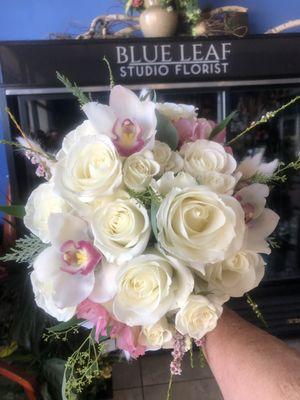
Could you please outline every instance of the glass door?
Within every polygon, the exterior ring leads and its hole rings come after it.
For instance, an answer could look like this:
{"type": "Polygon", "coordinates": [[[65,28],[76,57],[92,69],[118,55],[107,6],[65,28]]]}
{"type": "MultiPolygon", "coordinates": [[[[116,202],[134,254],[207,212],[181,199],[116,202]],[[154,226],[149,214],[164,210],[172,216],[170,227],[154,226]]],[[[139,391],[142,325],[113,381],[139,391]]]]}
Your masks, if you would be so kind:
{"type": "MultiPolygon", "coordinates": [[[[288,179],[286,183],[274,186],[268,199],[271,208],[275,210],[282,218],[274,234],[275,239],[279,247],[273,249],[271,257],[267,257],[266,280],[275,280],[300,277],[299,243],[300,221],[300,171],[291,171],[288,175],[288,179]]],[[[264,157],[267,162],[277,158],[283,162],[287,163],[297,158],[300,150],[300,103],[297,103],[288,109],[278,114],[277,117],[265,124],[261,125],[234,143],[233,147],[235,152],[241,157],[246,154],[252,156],[258,152],[264,152],[264,157]]],[[[275,110],[300,93],[300,87],[280,87],[269,86],[265,87],[237,88],[229,90],[227,97],[227,113],[238,109],[238,113],[230,127],[229,138],[233,137],[249,126],[251,122],[257,120],[268,111],[275,110]]]]}

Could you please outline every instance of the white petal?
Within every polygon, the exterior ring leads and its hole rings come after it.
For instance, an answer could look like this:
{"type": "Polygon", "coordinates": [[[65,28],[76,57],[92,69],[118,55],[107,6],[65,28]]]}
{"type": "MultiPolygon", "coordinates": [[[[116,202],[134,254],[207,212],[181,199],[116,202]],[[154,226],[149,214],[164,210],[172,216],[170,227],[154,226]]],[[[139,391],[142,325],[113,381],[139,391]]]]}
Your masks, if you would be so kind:
{"type": "Polygon", "coordinates": [[[247,157],[242,161],[238,167],[238,171],[242,173],[244,179],[248,179],[249,178],[255,174],[261,162],[263,156],[263,152],[261,152],[252,157],[247,157]]]}
{"type": "Polygon", "coordinates": [[[111,136],[112,131],[114,123],[116,119],[115,113],[113,111],[109,106],[100,103],[94,102],[90,102],[85,104],[82,108],[95,130],[101,134],[105,134],[106,135],[111,136]]]}
{"type": "Polygon", "coordinates": [[[116,293],[117,289],[117,285],[115,280],[117,272],[120,268],[118,265],[112,264],[105,262],[104,261],[97,271],[95,271],[95,283],[94,288],[92,292],[89,297],[93,301],[97,303],[103,303],[108,301],[112,299],[116,293]]]}
{"type": "Polygon", "coordinates": [[[95,281],[94,273],[93,272],[86,275],[77,274],[73,275],[63,271],[60,271],[53,280],[53,288],[54,292],[53,297],[54,301],[57,306],[62,308],[67,307],[77,306],[82,301],[89,297],[93,289],[95,281]]]}
{"type": "Polygon", "coordinates": [[[42,282],[45,282],[51,279],[60,272],[59,268],[62,262],[60,253],[56,249],[56,248],[52,246],[48,247],[40,253],[34,261],[33,266],[37,279],[42,282]]]}
{"type": "Polygon", "coordinates": [[[67,321],[73,317],[76,311],[76,307],[59,308],[55,304],[53,300],[52,293],[53,295],[51,283],[47,284],[42,283],[37,279],[37,275],[35,271],[33,271],[30,276],[31,281],[36,303],[38,307],[42,308],[45,312],[55,318],[59,321],[67,321]]]}
{"type": "Polygon", "coordinates": [[[266,198],[269,194],[269,189],[267,185],[256,183],[250,185],[245,187],[236,193],[236,198],[241,198],[243,204],[244,203],[248,203],[254,206],[254,211],[253,218],[257,218],[262,212],[265,206],[266,202],[266,198]]]}
{"type": "Polygon", "coordinates": [[[279,216],[275,212],[271,210],[266,208],[259,217],[255,219],[248,225],[248,229],[246,235],[245,248],[259,253],[264,253],[269,254],[270,252],[269,245],[264,239],[268,237],[275,229],[277,225],[279,220],[279,216]]]}
{"type": "Polygon", "coordinates": [[[139,108],[140,102],[139,98],[135,94],[134,92],[120,85],[115,85],[111,91],[110,96],[109,104],[110,106],[118,117],[133,117],[136,113],[137,108],[139,108]]]}
{"type": "Polygon", "coordinates": [[[80,240],[88,240],[88,236],[87,231],[88,227],[85,221],[73,215],[69,214],[56,213],[50,215],[48,222],[49,228],[49,234],[51,241],[51,243],[59,247],[65,242],[69,240],[79,241],[80,240]]]}
{"type": "Polygon", "coordinates": [[[277,168],[279,163],[278,159],[276,159],[271,162],[267,163],[263,163],[259,166],[257,171],[263,174],[268,176],[272,175],[277,168]]]}

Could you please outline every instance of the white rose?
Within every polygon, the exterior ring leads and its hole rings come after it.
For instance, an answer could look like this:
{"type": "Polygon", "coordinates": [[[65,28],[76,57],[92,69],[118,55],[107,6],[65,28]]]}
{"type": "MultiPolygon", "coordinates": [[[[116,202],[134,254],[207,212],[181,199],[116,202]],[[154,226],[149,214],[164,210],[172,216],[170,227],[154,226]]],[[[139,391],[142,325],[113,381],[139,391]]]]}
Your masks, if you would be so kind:
{"type": "Polygon", "coordinates": [[[37,306],[41,308],[48,314],[55,318],[59,321],[67,321],[71,319],[75,315],[76,311],[76,307],[66,307],[62,308],[57,306],[53,298],[53,295],[55,291],[53,286],[53,282],[51,280],[46,282],[38,280],[38,275],[34,270],[30,275],[31,282],[37,306]]]}
{"type": "Polygon", "coordinates": [[[192,119],[197,117],[197,108],[192,105],[180,104],[165,102],[167,103],[156,103],[156,109],[163,115],[167,118],[172,121],[176,121],[181,118],[183,118],[192,119]]]}
{"type": "Polygon", "coordinates": [[[183,171],[182,170],[184,166],[184,162],[182,158],[178,152],[176,151],[172,151],[171,155],[166,165],[165,166],[165,170],[174,172],[175,174],[181,171],[183,171]]]}
{"type": "Polygon", "coordinates": [[[199,270],[203,269],[203,264],[221,261],[240,250],[243,242],[245,229],[244,217],[244,213],[238,201],[230,196],[218,195],[205,186],[200,186],[183,189],[175,188],[163,199],[156,216],[158,233],[158,241],[162,248],[174,256],[183,260],[191,266],[199,270]]]}
{"type": "Polygon", "coordinates": [[[130,326],[155,324],[158,321],[170,310],[180,307],[186,300],[193,289],[194,283],[192,274],[186,267],[173,257],[164,256],[158,253],[152,252],[135,258],[121,267],[116,277],[118,290],[113,302],[113,312],[117,319],[125,323],[130,326]]]}
{"type": "Polygon", "coordinates": [[[189,174],[184,172],[180,172],[175,177],[175,173],[171,171],[164,173],[162,177],[158,180],[157,181],[153,180],[151,186],[152,184],[153,189],[160,193],[163,196],[165,196],[175,187],[183,189],[187,187],[196,186],[197,186],[197,182],[195,178],[189,174]]]}
{"type": "Polygon", "coordinates": [[[237,164],[233,156],[227,153],[221,144],[207,140],[201,139],[194,142],[185,143],[180,149],[180,153],[183,157],[184,161],[184,170],[192,175],[196,177],[203,172],[212,171],[227,174],[232,174],[236,168],[237,164]]]}
{"type": "Polygon", "coordinates": [[[160,165],[155,161],[151,152],[147,151],[143,153],[136,153],[130,156],[125,160],[123,168],[124,182],[128,188],[137,192],[142,192],[146,190],[150,183],[153,177],[159,173],[160,169],[160,165]]]}
{"type": "Polygon", "coordinates": [[[249,251],[242,251],[221,262],[214,264],[207,264],[205,267],[205,273],[204,278],[208,283],[208,290],[213,289],[218,289],[232,297],[241,297],[247,292],[258,286],[264,275],[265,269],[265,264],[263,259],[259,254],[249,251]]]}
{"type": "Polygon", "coordinates": [[[38,186],[35,190],[33,190],[28,199],[25,209],[24,223],[27,228],[33,233],[37,236],[45,243],[50,243],[48,221],[51,214],[56,213],[62,213],[70,211],[70,206],[60,197],[53,192],[53,183],[43,183],[38,186]]]}
{"type": "Polygon", "coordinates": [[[156,323],[151,325],[146,325],[142,327],[139,337],[139,343],[147,348],[147,350],[157,350],[163,348],[172,348],[174,344],[173,341],[173,336],[174,330],[172,326],[168,323],[165,317],[156,323]]]}
{"type": "Polygon", "coordinates": [[[92,125],[89,120],[85,120],[82,124],[78,125],[75,129],[70,132],[64,137],[61,150],[58,152],[56,157],[58,160],[62,158],[69,152],[71,147],[77,143],[80,139],[84,137],[97,135],[97,132],[92,125]]]}
{"type": "Polygon", "coordinates": [[[94,244],[105,256],[108,261],[114,263],[121,264],[142,253],[147,246],[151,232],[151,228],[148,214],[146,209],[137,200],[127,197],[125,197],[103,201],[102,206],[97,208],[92,216],[91,225],[92,232],[94,236],[94,244]]]}
{"type": "Polygon", "coordinates": [[[192,338],[197,339],[201,339],[206,334],[211,331],[216,327],[218,319],[222,313],[222,308],[218,302],[214,303],[206,297],[199,295],[191,295],[184,306],[180,309],[176,315],[175,322],[176,329],[183,335],[188,335],[192,338]]]}
{"type": "Polygon", "coordinates": [[[236,184],[239,177],[234,177],[234,176],[213,171],[203,171],[198,174],[197,179],[200,184],[207,186],[216,193],[221,194],[232,195],[236,184]]]}
{"type": "Polygon", "coordinates": [[[170,147],[166,143],[156,140],[154,146],[153,151],[153,155],[155,160],[160,166],[160,174],[162,174],[166,170],[166,166],[167,166],[170,160],[172,155],[172,151],[170,147]]]}
{"type": "Polygon", "coordinates": [[[67,152],[60,155],[54,176],[54,183],[56,191],[78,209],[86,203],[90,203],[99,197],[112,194],[122,182],[122,164],[110,139],[103,135],[87,135],[80,138],[67,148],[67,152]]]}

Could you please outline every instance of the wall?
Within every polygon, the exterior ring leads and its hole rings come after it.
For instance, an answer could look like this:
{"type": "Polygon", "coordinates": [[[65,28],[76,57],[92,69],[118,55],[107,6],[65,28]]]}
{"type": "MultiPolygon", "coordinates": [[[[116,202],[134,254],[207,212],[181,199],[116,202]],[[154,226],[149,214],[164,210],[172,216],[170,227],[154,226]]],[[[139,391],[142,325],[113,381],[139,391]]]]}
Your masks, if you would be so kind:
{"type": "MultiPolygon", "coordinates": [[[[211,3],[216,7],[228,5],[237,5],[249,8],[249,15],[250,33],[264,33],[269,29],[291,20],[300,19],[300,1],[298,0],[243,0],[213,0],[211,3]]],[[[294,29],[294,31],[300,32],[300,27],[294,29]]]]}
{"type": "MultiPolygon", "coordinates": [[[[0,40],[41,39],[47,39],[50,33],[58,33],[77,34],[86,30],[89,24],[94,17],[101,14],[122,12],[123,9],[121,0],[9,0],[0,0],[0,40]]],[[[269,28],[292,19],[300,18],[300,0],[229,0],[199,0],[200,6],[204,6],[209,5],[213,6],[238,5],[249,7],[249,15],[251,31],[253,33],[265,32],[269,28]]]]}

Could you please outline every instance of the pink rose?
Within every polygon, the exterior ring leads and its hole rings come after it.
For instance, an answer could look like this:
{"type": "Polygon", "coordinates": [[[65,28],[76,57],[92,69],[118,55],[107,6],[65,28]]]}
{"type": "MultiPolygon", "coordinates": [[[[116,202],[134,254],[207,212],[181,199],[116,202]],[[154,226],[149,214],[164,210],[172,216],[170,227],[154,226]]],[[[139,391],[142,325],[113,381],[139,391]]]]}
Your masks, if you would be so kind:
{"type": "Polygon", "coordinates": [[[88,299],[86,299],[78,305],[77,310],[77,316],[79,319],[83,319],[88,321],[92,323],[96,328],[95,336],[95,340],[98,341],[99,339],[99,335],[103,336],[107,336],[107,328],[109,320],[109,314],[105,308],[99,304],[95,303],[88,299]]]}
{"type": "MultiPolygon", "coordinates": [[[[179,140],[180,146],[186,142],[193,142],[199,139],[208,139],[212,131],[217,125],[214,121],[208,120],[204,118],[196,119],[192,120],[184,118],[180,118],[178,121],[174,121],[174,125],[179,135],[179,140]]],[[[224,143],[226,135],[226,130],[224,129],[215,136],[213,140],[220,143],[224,143]]]]}
{"type": "Polygon", "coordinates": [[[138,344],[138,338],[141,330],[140,327],[130,327],[116,320],[111,320],[111,330],[110,335],[112,338],[116,338],[116,344],[118,348],[126,352],[133,358],[137,358],[140,356],[145,354],[146,347],[142,346],[143,345],[138,344]]]}

